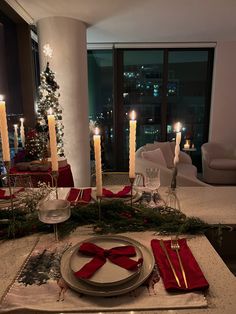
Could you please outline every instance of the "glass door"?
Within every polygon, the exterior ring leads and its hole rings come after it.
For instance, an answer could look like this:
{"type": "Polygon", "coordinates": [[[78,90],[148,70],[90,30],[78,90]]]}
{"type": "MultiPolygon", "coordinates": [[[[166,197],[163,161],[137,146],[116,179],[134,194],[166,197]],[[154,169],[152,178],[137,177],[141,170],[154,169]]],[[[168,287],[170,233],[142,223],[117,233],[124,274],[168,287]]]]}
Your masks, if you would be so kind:
{"type": "Polygon", "coordinates": [[[209,107],[210,91],[209,84],[211,87],[211,71],[209,71],[209,64],[211,61],[208,50],[170,50],[168,53],[168,73],[167,96],[167,140],[171,140],[174,139],[173,126],[174,122],[179,121],[183,124],[182,137],[182,141],[181,150],[184,144],[188,139],[191,148],[193,146],[196,151],[191,152],[191,156],[200,167],[201,161],[201,145],[206,142],[208,137],[209,115],[209,107]]]}
{"type": "Polygon", "coordinates": [[[136,113],[138,122],[137,125],[137,139],[136,137],[137,148],[146,144],[147,143],[151,143],[155,140],[161,140],[161,109],[162,99],[163,77],[163,50],[125,50],[123,53],[123,75],[122,79],[123,83],[121,88],[123,101],[120,118],[123,142],[123,163],[128,165],[129,127],[129,114],[133,109],[136,113]]]}

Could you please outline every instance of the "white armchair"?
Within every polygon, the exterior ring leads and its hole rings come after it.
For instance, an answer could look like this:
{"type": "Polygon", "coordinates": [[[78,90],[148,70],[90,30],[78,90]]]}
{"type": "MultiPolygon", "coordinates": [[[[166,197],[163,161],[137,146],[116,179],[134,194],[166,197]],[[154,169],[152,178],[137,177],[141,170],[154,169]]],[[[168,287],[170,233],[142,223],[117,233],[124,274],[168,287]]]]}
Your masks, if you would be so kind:
{"type": "MultiPolygon", "coordinates": [[[[146,168],[160,168],[160,180],[162,186],[170,186],[172,177],[173,169],[174,152],[175,142],[154,142],[156,143],[146,145],[139,148],[136,152],[136,171],[141,173],[145,175],[146,168]],[[150,157],[149,161],[143,152],[154,152],[158,148],[160,148],[163,154],[166,163],[163,163],[163,158],[157,158],[157,160],[151,159],[150,157]],[[171,145],[169,150],[168,145],[171,145]]],[[[181,151],[179,157],[178,169],[177,182],[178,186],[206,186],[208,185],[197,179],[197,171],[196,166],[192,165],[192,161],[189,155],[181,151]]]]}
{"type": "Polygon", "coordinates": [[[202,154],[202,159],[203,179],[205,182],[213,184],[236,184],[236,148],[234,147],[227,146],[223,144],[216,143],[210,142],[212,143],[207,143],[203,144],[201,148],[202,154]]]}

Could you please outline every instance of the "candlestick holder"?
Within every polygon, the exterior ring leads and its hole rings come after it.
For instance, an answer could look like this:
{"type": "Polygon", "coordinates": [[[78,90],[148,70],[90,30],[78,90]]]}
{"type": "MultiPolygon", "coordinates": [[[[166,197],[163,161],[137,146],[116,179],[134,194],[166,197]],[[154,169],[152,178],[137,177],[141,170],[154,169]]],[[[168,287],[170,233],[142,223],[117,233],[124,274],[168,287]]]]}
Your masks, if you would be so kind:
{"type": "Polygon", "coordinates": [[[176,192],[177,186],[177,178],[178,170],[176,164],[173,170],[172,176],[171,185],[167,192],[167,197],[165,207],[168,208],[172,208],[180,210],[180,204],[179,200],[177,196],[177,190],[176,192]]]}
{"type": "Polygon", "coordinates": [[[176,189],[177,179],[178,170],[176,164],[173,170],[171,184],[171,189],[175,190],[176,189]]]}
{"type": "Polygon", "coordinates": [[[13,196],[11,182],[10,174],[11,162],[9,161],[4,161],[4,164],[6,169],[7,181],[7,185],[9,190],[10,200],[10,204],[12,215],[12,230],[13,238],[15,238],[15,216],[13,200],[13,196]]]}
{"type": "Polygon", "coordinates": [[[130,179],[131,191],[131,209],[133,206],[133,186],[135,179],[136,178],[131,178],[130,176],[129,181],[130,179]]]}
{"type": "Polygon", "coordinates": [[[57,200],[58,198],[58,182],[59,172],[57,171],[52,171],[52,177],[53,187],[55,187],[56,197],[57,200]]]}
{"type": "Polygon", "coordinates": [[[11,206],[12,212],[14,208],[13,201],[13,196],[11,184],[10,174],[11,162],[9,161],[4,161],[4,164],[6,169],[7,181],[7,185],[9,190],[10,200],[11,206]]]}
{"type": "Polygon", "coordinates": [[[101,206],[102,196],[97,196],[98,208],[98,214],[99,222],[101,222],[101,206]]]}

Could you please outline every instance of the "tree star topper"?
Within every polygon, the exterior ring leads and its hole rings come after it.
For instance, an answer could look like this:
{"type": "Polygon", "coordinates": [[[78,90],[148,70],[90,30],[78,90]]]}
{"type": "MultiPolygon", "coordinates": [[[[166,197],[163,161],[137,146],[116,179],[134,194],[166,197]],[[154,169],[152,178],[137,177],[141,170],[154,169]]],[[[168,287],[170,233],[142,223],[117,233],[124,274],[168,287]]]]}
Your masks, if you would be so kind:
{"type": "Polygon", "coordinates": [[[43,53],[44,53],[46,57],[52,58],[53,50],[49,44],[45,44],[43,47],[43,53]]]}

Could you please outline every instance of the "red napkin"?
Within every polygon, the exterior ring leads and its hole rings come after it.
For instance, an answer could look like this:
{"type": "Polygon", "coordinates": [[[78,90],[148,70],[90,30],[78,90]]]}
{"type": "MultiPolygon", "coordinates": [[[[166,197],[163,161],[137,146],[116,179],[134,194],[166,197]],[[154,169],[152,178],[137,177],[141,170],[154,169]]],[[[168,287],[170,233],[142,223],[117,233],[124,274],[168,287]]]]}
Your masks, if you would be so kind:
{"type": "Polygon", "coordinates": [[[72,188],[71,188],[69,193],[67,197],[67,200],[71,202],[82,202],[89,203],[91,200],[91,188],[83,189],[82,198],[80,196],[78,200],[78,198],[79,194],[81,190],[82,189],[72,188]]]}
{"type": "MultiPolygon", "coordinates": [[[[10,195],[8,194],[9,195],[5,195],[6,191],[7,190],[0,189],[0,199],[4,199],[8,200],[10,199],[10,195]]],[[[16,193],[17,194],[20,192],[24,191],[24,188],[20,188],[19,190],[15,191],[15,193],[11,196],[14,198],[16,197],[16,193]]]]}
{"type": "Polygon", "coordinates": [[[87,242],[82,244],[79,249],[79,252],[85,255],[93,257],[93,259],[87,263],[78,271],[74,273],[77,278],[82,278],[87,279],[91,277],[94,273],[106,263],[107,258],[113,263],[119,266],[128,270],[136,270],[139,265],[143,263],[142,257],[137,261],[131,259],[128,257],[136,256],[136,252],[134,246],[125,246],[115,247],[108,250],[100,247],[92,243],[87,242]]]}
{"type": "Polygon", "coordinates": [[[123,197],[127,197],[131,190],[131,186],[125,186],[122,190],[116,193],[114,193],[111,191],[104,188],[103,189],[103,196],[110,198],[114,197],[118,197],[122,198],[123,197]]]}
{"type": "Polygon", "coordinates": [[[182,290],[186,291],[195,290],[203,290],[208,288],[209,284],[205,278],[187,243],[186,239],[180,239],[178,240],[180,247],[179,252],[185,272],[188,285],[188,288],[185,288],[185,286],[181,270],[179,263],[178,258],[175,251],[171,249],[171,240],[163,241],[172,263],[175,269],[177,275],[180,281],[181,287],[179,287],[176,281],[172,271],[170,265],[162,248],[161,248],[159,240],[155,239],[151,241],[151,245],[156,262],[160,270],[161,277],[162,277],[165,288],[167,291],[182,290]]]}

